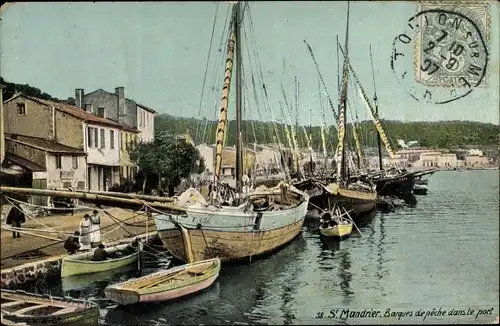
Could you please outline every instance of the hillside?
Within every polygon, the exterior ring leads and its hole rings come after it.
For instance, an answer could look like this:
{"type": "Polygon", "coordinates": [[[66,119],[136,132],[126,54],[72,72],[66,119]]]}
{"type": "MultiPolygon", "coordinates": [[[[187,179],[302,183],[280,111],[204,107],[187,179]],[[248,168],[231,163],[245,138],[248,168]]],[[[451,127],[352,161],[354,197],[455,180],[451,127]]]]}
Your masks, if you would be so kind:
{"type": "MultiPolygon", "coordinates": [[[[393,147],[397,147],[396,139],[401,139],[405,141],[418,140],[421,146],[439,148],[494,147],[498,147],[500,139],[500,125],[469,121],[408,122],[388,120],[382,120],[382,124],[387,133],[393,147]]],[[[167,114],[159,114],[155,120],[155,129],[168,130],[176,134],[182,134],[188,132],[198,142],[204,142],[214,143],[216,126],[216,122],[205,119],[201,120],[192,118],[175,117],[167,114]]],[[[273,142],[273,126],[271,122],[253,121],[243,121],[242,125],[244,142],[249,143],[256,141],[260,143],[268,143],[273,142]]],[[[363,143],[369,146],[376,146],[376,131],[372,121],[362,121],[360,125],[360,133],[363,143]]],[[[313,136],[313,148],[321,148],[320,126],[311,126],[311,132],[313,136]]],[[[227,145],[232,146],[235,142],[235,121],[229,121],[229,132],[227,138],[227,145]]],[[[304,129],[310,131],[308,127],[299,127],[298,137],[301,147],[305,145],[304,129]]],[[[277,125],[281,142],[286,144],[287,140],[283,125],[277,125]]],[[[327,139],[329,144],[335,143],[337,137],[335,129],[331,128],[327,139]]],[[[347,130],[348,141],[352,142],[352,134],[351,127],[349,123],[347,130]]]]}
{"type": "MultiPolygon", "coordinates": [[[[396,139],[402,139],[407,142],[413,140],[419,141],[421,146],[440,148],[458,148],[475,147],[498,148],[500,140],[500,125],[469,121],[408,122],[381,120],[393,147],[397,147],[396,139]]],[[[187,132],[198,142],[204,142],[214,143],[215,138],[216,122],[207,119],[183,118],[161,113],[155,119],[155,128],[161,130],[169,130],[175,134],[183,134],[187,132]]],[[[269,122],[257,121],[242,121],[244,143],[250,143],[257,142],[262,144],[276,142],[273,138],[273,124],[269,122]]],[[[26,84],[11,83],[0,77],[0,83],[4,86],[2,99],[7,100],[17,92],[21,92],[27,95],[49,100],[64,102],[72,101],[72,97],[64,100],[53,97],[37,88],[26,84]]],[[[371,146],[376,146],[376,132],[372,121],[362,121],[360,125],[360,136],[364,145],[371,146]]],[[[312,144],[314,148],[321,148],[320,126],[311,126],[311,132],[313,136],[312,144]]],[[[235,145],[235,121],[229,121],[229,132],[227,138],[227,146],[235,145]]],[[[331,128],[327,137],[329,146],[335,144],[337,137],[335,129],[331,128]]],[[[282,125],[277,125],[279,138],[283,144],[287,144],[286,134],[282,125]]],[[[298,131],[298,139],[301,146],[305,146],[304,128],[308,131],[309,127],[300,127],[298,131]]],[[[348,124],[346,133],[349,143],[353,143],[351,125],[348,124]]]]}

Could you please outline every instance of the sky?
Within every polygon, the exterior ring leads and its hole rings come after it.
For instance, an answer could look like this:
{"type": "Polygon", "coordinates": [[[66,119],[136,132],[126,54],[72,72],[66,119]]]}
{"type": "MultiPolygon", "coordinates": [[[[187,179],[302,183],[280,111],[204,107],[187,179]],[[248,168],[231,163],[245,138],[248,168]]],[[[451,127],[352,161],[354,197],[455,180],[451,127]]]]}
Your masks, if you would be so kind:
{"type": "MultiPolygon", "coordinates": [[[[11,4],[3,10],[0,25],[0,75],[10,82],[29,84],[59,98],[74,97],[75,88],[83,88],[87,93],[101,88],[112,92],[116,86],[125,86],[125,95],[160,112],[178,116],[214,118],[220,102],[224,68],[223,64],[227,43],[221,47],[221,40],[230,4],[226,2],[72,3],[28,3],[11,4]],[[215,26],[209,63],[206,65],[215,16],[215,26]],[[206,69],[207,73],[203,98],[201,92],[206,69]]],[[[326,105],[324,92],[319,89],[316,68],[303,40],[311,45],[333,102],[338,104],[336,36],[344,45],[347,2],[286,2],[250,2],[243,15],[242,51],[244,72],[245,119],[281,120],[280,103],[284,101],[281,89],[282,84],[289,102],[294,102],[294,77],[299,81],[299,123],[304,124],[319,124],[324,118],[328,123],[333,117],[326,105]],[[258,107],[253,96],[250,66],[256,67],[259,63],[268,94],[269,106],[264,105],[264,97],[260,96],[258,107]]],[[[413,75],[403,83],[398,81],[390,66],[394,38],[408,30],[408,19],[417,13],[417,2],[350,2],[349,60],[370,99],[374,90],[369,48],[371,44],[380,115],[384,119],[412,121],[471,120],[499,124],[499,17],[499,4],[489,2],[490,36],[486,41],[489,51],[485,86],[476,88],[467,96],[447,104],[428,103],[422,99],[418,102],[408,94],[410,86],[425,87],[416,83],[413,75]]],[[[355,111],[361,121],[370,118],[368,111],[353,87],[349,89],[352,117],[355,111]]],[[[412,74],[411,52],[400,64],[412,74]]],[[[234,118],[234,83],[230,98],[229,119],[234,118]]],[[[255,85],[259,87],[258,69],[254,69],[255,85]]],[[[439,88],[435,92],[446,95],[449,89],[439,88]]]]}

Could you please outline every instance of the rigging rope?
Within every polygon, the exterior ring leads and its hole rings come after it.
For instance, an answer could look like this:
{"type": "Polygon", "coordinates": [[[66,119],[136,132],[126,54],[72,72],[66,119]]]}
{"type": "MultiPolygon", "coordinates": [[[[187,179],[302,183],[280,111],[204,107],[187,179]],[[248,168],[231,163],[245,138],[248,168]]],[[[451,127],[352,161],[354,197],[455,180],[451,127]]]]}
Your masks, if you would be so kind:
{"type": "MultiPolygon", "coordinates": [[[[0,260],[5,260],[18,256],[31,252],[38,251],[64,242],[67,240],[62,240],[47,245],[41,246],[37,248],[31,249],[26,250],[6,257],[2,257],[0,260]]],[[[137,217],[137,216],[142,214],[136,214],[132,216],[121,221],[124,222],[130,220],[137,217]]],[[[105,229],[109,228],[115,225],[115,223],[114,223],[107,226],[100,228],[101,231],[105,229]]],[[[109,231],[105,234],[110,233],[109,231]]]]}
{"type": "MultiPolygon", "coordinates": [[[[219,2],[217,2],[214,18],[212,26],[212,30],[211,34],[210,41],[207,58],[202,87],[199,105],[198,117],[202,116],[201,115],[201,112],[205,87],[207,76],[210,59],[212,50],[213,39],[217,20],[217,16],[219,7],[219,2]]],[[[198,141],[198,132],[199,124],[200,120],[198,118],[197,121],[195,135],[195,142],[198,141]]]]}
{"type": "Polygon", "coordinates": [[[324,91],[333,114],[338,127],[338,122],[339,118],[336,111],[335,107],[332,101],[325,83],[322,75],[319,68],[319,64],[317,62],[311,47],[305,39],[304,42],[306,45],[312,58],[319,77],[324,89],[324,91]]]}

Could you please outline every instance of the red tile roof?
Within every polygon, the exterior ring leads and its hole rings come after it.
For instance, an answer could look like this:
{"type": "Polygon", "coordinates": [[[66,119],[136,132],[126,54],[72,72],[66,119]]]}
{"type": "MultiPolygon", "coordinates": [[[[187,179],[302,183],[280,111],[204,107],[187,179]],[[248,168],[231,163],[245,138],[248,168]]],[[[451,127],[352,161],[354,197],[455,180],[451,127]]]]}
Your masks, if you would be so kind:
{"type": "MultiPolygon", "coordinates": [[[[133,132],[140,132],[135,128],[133,128],[126,125],[107,118],[103,118],[89,113],[78,107],[71,105],[63,103],[46,100],[25,95],[26,94],[20,94],[17,96],[22,96],[29,99],[44,105],[53,107],[58,110],[62,112],[66,113],[84,121],[96,124],[105,125],[133,132]]],[[[7,102],[17,97],[16,95],[10,99],[5,102],[7,102]]]]}
{"type": "Polygon", "coordinates": [[[6,134],[5,139],[11,141],[28,145],[29,146],[44,150],[48,152],[57,153],[64,153],[85,155],[87,154],[81,149],[71,147],[61,144],[45,139],[33,137],[19,135],[15,135],[7,136],[6,134]]]}
{"type": "Polygon", "coordinates": [[[46,171],[46,168],[39,165],[35,163],[16,155],[9,152],[7,152],[6,155],[5,159],[13,163],[33,172],[42,171],[46,171]]]}

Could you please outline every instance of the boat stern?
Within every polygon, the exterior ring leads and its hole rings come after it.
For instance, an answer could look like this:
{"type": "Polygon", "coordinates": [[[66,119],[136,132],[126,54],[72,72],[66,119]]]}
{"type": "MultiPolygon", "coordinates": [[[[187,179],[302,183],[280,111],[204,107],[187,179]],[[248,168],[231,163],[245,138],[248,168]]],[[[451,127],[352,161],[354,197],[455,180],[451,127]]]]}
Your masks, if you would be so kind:
{"type": "Polygon", "coordinates": [[[137,291],[122,288],[118,288],[113,286],[108,286],[104,291],[107,298],[120,305],[129,305],[137,303],[140,301],[140,297],[137,291]]]}

